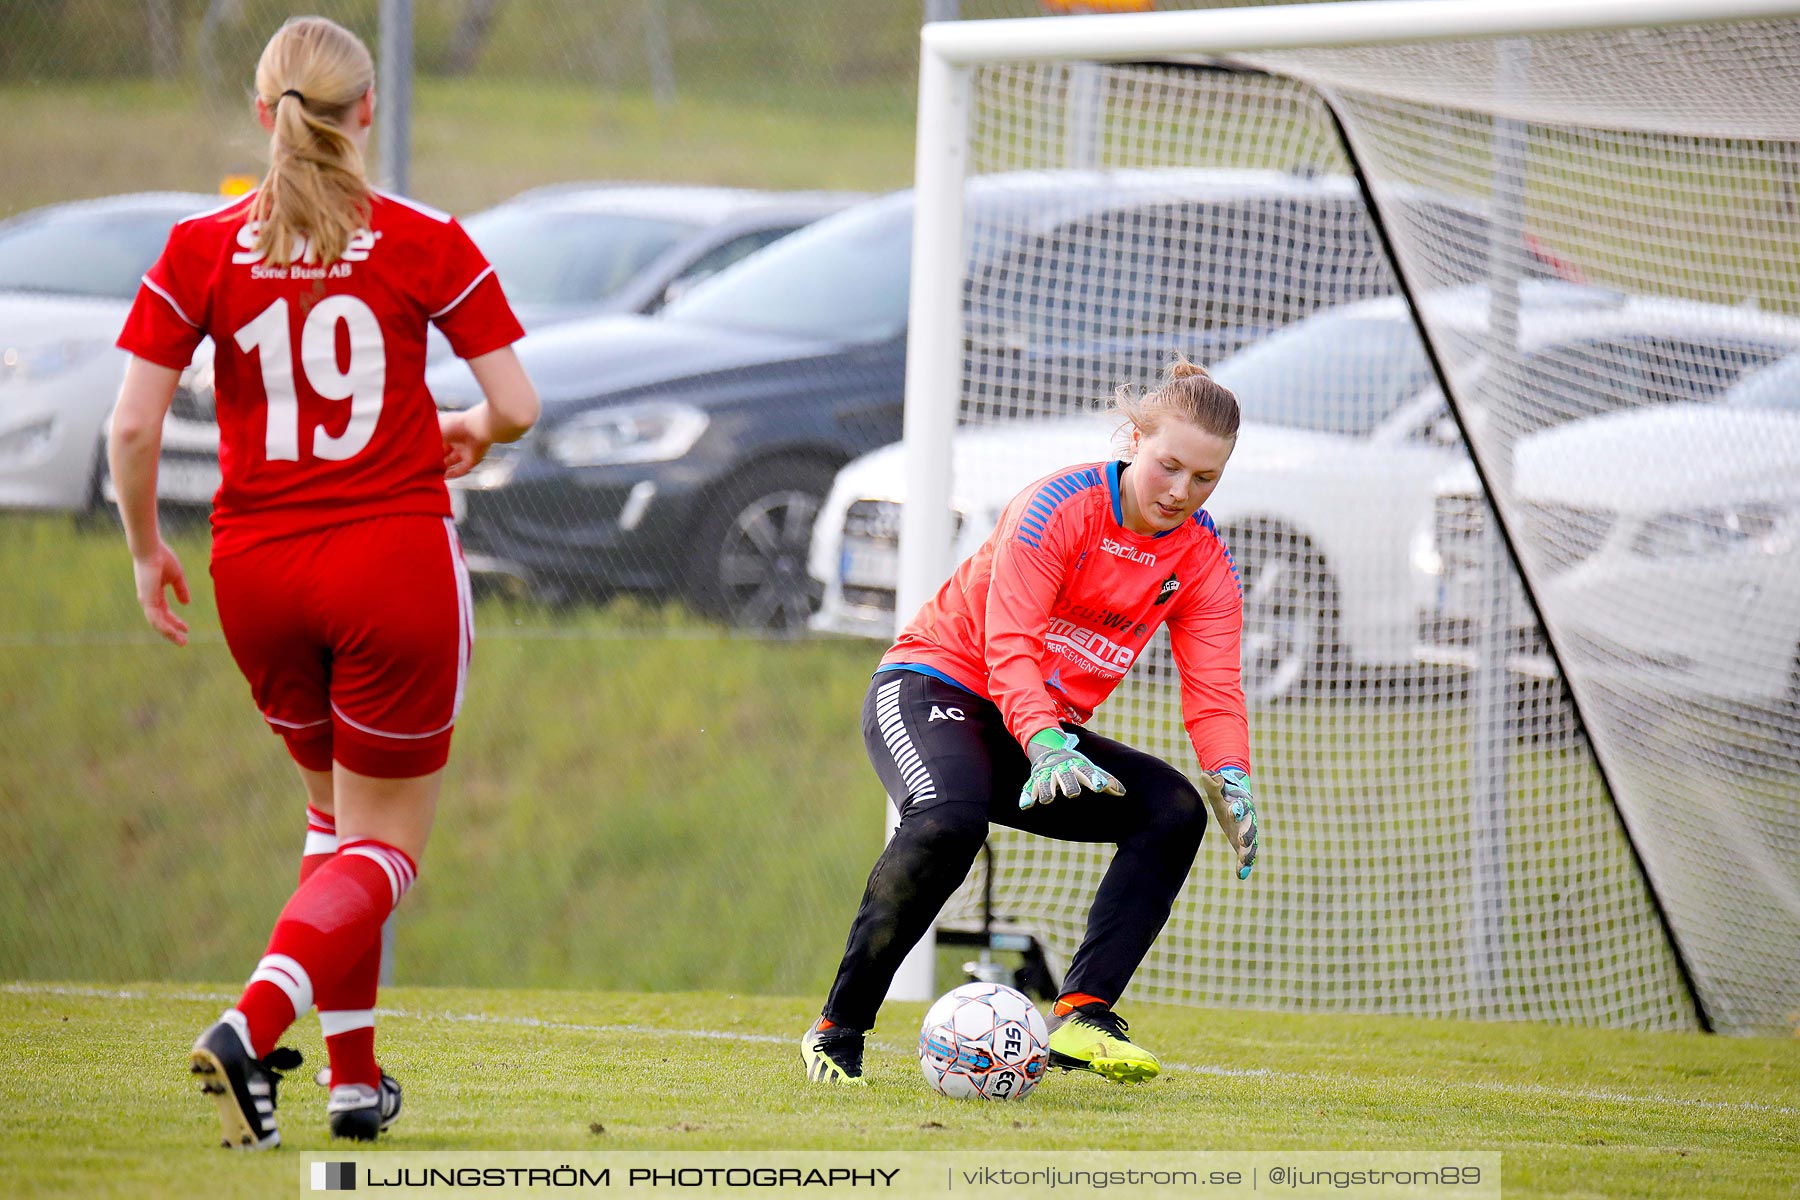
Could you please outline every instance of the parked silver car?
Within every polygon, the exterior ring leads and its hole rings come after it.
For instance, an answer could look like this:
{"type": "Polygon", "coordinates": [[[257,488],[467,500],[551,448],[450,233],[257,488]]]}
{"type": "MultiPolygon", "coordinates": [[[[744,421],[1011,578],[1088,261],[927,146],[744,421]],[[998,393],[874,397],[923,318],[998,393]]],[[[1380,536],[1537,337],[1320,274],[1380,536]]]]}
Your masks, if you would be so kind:
{"type": "Polygon", "coordinates": [[[78,511],[91,508],[99,501],[100,430],[117,396],[126,355],[114,346],[143,275],[157,259],[173,222],[218,203],[218,197],[191,193],[143,193],[67,203],[34,209],[0,223],[0,508],[78,511]]]}
{"type": "Polygon", "coordinates": [[[828,191],[775,192],[708,186],[617,183],[568,183],[532,189],[466,219],[464,226],[495,268],[513,306],[528,329],[555,321],[610,312],[653,313],[668,299],[791,232],[864,198],[861,193],[828,191]]]}

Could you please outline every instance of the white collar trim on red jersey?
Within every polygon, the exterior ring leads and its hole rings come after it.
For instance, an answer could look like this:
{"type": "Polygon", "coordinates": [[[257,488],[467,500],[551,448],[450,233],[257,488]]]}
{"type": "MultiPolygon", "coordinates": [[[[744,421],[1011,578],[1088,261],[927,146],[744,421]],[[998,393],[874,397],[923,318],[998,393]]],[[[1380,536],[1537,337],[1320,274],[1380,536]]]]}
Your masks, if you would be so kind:
{"type": "Polygon", "coordinates": [[[183,224],[206,217],[219,214],[239,205],[252,198],[256,195],[256,189],[242,195],[236,196],[217,206],[179,219],[175,224],[183,224]]]}
{"type": "Polygon", "coordinates": [[[374,194],[394,203],[404,206],[439,223],[448,223],[452,218],[450,214],[423,204],[410,198],[379,189],[372,189],[374,194]]]}

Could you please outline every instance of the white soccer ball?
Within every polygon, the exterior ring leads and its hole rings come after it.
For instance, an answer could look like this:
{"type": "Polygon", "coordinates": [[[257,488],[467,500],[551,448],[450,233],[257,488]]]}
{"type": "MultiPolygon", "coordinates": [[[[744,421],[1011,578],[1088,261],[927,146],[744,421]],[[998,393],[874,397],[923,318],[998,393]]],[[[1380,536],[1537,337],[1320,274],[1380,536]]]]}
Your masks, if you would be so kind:
{"type": "Polygon", "coordinates": [[[1048,1066],[1048,1031],[1043,1017],[1024,993],[996,983],[974,982],[959,986],[938,999],[927,1012],[919,1039],[919,1061],[926,1080],[940,1093],[957,1099],[1019,1099],[1034,1090],[1048,1066]]]}

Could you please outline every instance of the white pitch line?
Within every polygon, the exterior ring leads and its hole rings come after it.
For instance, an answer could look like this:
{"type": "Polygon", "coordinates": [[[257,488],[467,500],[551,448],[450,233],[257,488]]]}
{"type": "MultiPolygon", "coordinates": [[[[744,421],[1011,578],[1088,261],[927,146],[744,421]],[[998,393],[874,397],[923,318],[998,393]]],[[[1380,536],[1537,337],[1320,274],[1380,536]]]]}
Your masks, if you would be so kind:
{"type": "Polygon", "coordinates": [[[405,1019],[498,1025],[552,1030],[566,1032],[609,1034],[620,1033],[785,1045],[798,1040],[779,1036],[726,1031],[675,1029],[635,1024],[596,1025],[548,1020],[526,1016],[509,1017],[475,1013],[435,1012],[420,1012],[401,1009],[377,1008],[377,1014],[405,1019]]]}
{"type": "MultiPolygon", "coordinates": [[[[1443,1080],[1417,1076],[1390,1077],[1385,1082],[1470,1090],[1511,1095],[1656,1108],[1667,1107],[1791,1116],[1800,1114],[1800,1108],[1756,1102],[1657,1097],[1624,1092],[1556,1088],[1540,1084],[1521,1084],[1490,1080],[1443,1080]]],[[[377,1008],[378,1017],[431,1022],[469,1023],[590,1034],[622,1034],[781,1045],[797,1040],[782,1036],[714,1030],[675,1029],[637,1024],[600,1025],[548,1020],[537,1017],[377,1008]]],[[[11,982],[0,985],[0,992],[22,995],[57,995],[108,1000],[179,1000],[229,1004],[237,998],[235,994],[198,992],[150,993],[123,989],[11,982]]],[[[1293,1072],[1264,1068],[1238,1068],[1168,1061],[1164,1065],[1173,1070],[1219,1077],[1312,1082],[1339,1085],[1351,1083],[1343,1076],[1317,1072],[1293,1072]]],[[[871,1038],[871,1047],[897,1053],[912,1048],[871,1038]]]]}
{"type": "MultiPolygon", "coordinates": [[[[379,1006],[375,1011],[378,1018],[390,1018],[484,1024],[595,1034],[640,1034],[786,1045],[791,1039],[777,1036],[721,1031],[674,1029],[636,1024],[599,1025],[557,1021],[527,1016],[498,1016],[478,1013],[426,1012],[379,1006]]],[[[150,999],[200,1001],[230,1004],[238,998],[235,994],[190,992],[151,994],[137,991],[74,986],[8,983],[0,986],[0,991],[24,995],[60,995],[95,999],[144,1000],[150,999]]]]}
{"type": "Polygon", "coordinates": [[[42,985],[17,982],[0,983],[0,992],[23,995],[55,995],[102,999],[135,1000],[162,999],[232,1003],[238,998],[236,994],[191,992],[160,993],[153,998],[149,993],[124,989],[111,989],[86,986],[54,985],[42,985]]]}

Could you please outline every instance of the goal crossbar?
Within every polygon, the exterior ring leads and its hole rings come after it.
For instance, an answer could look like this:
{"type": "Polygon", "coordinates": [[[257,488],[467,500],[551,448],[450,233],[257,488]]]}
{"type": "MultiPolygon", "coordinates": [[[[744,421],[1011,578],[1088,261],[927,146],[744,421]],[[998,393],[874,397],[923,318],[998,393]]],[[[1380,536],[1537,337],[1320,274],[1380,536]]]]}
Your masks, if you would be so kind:
{"type": "Polygon", "coordinates": [[[1464,0],[1359,0],[1355,3],[1323,3],[1245,8],[927,23],[922,29],[922,52],[956,66],[1054,60],[1127,61],[1177,54],[1213,54],[1235,51],[1364,46],[1456,39],[1585,32],[1705,21],[1709,24],[1800,15],[1800,4],[1789,0],[1516,0],[1503,4],[1472,4],[1464,0]]]}

